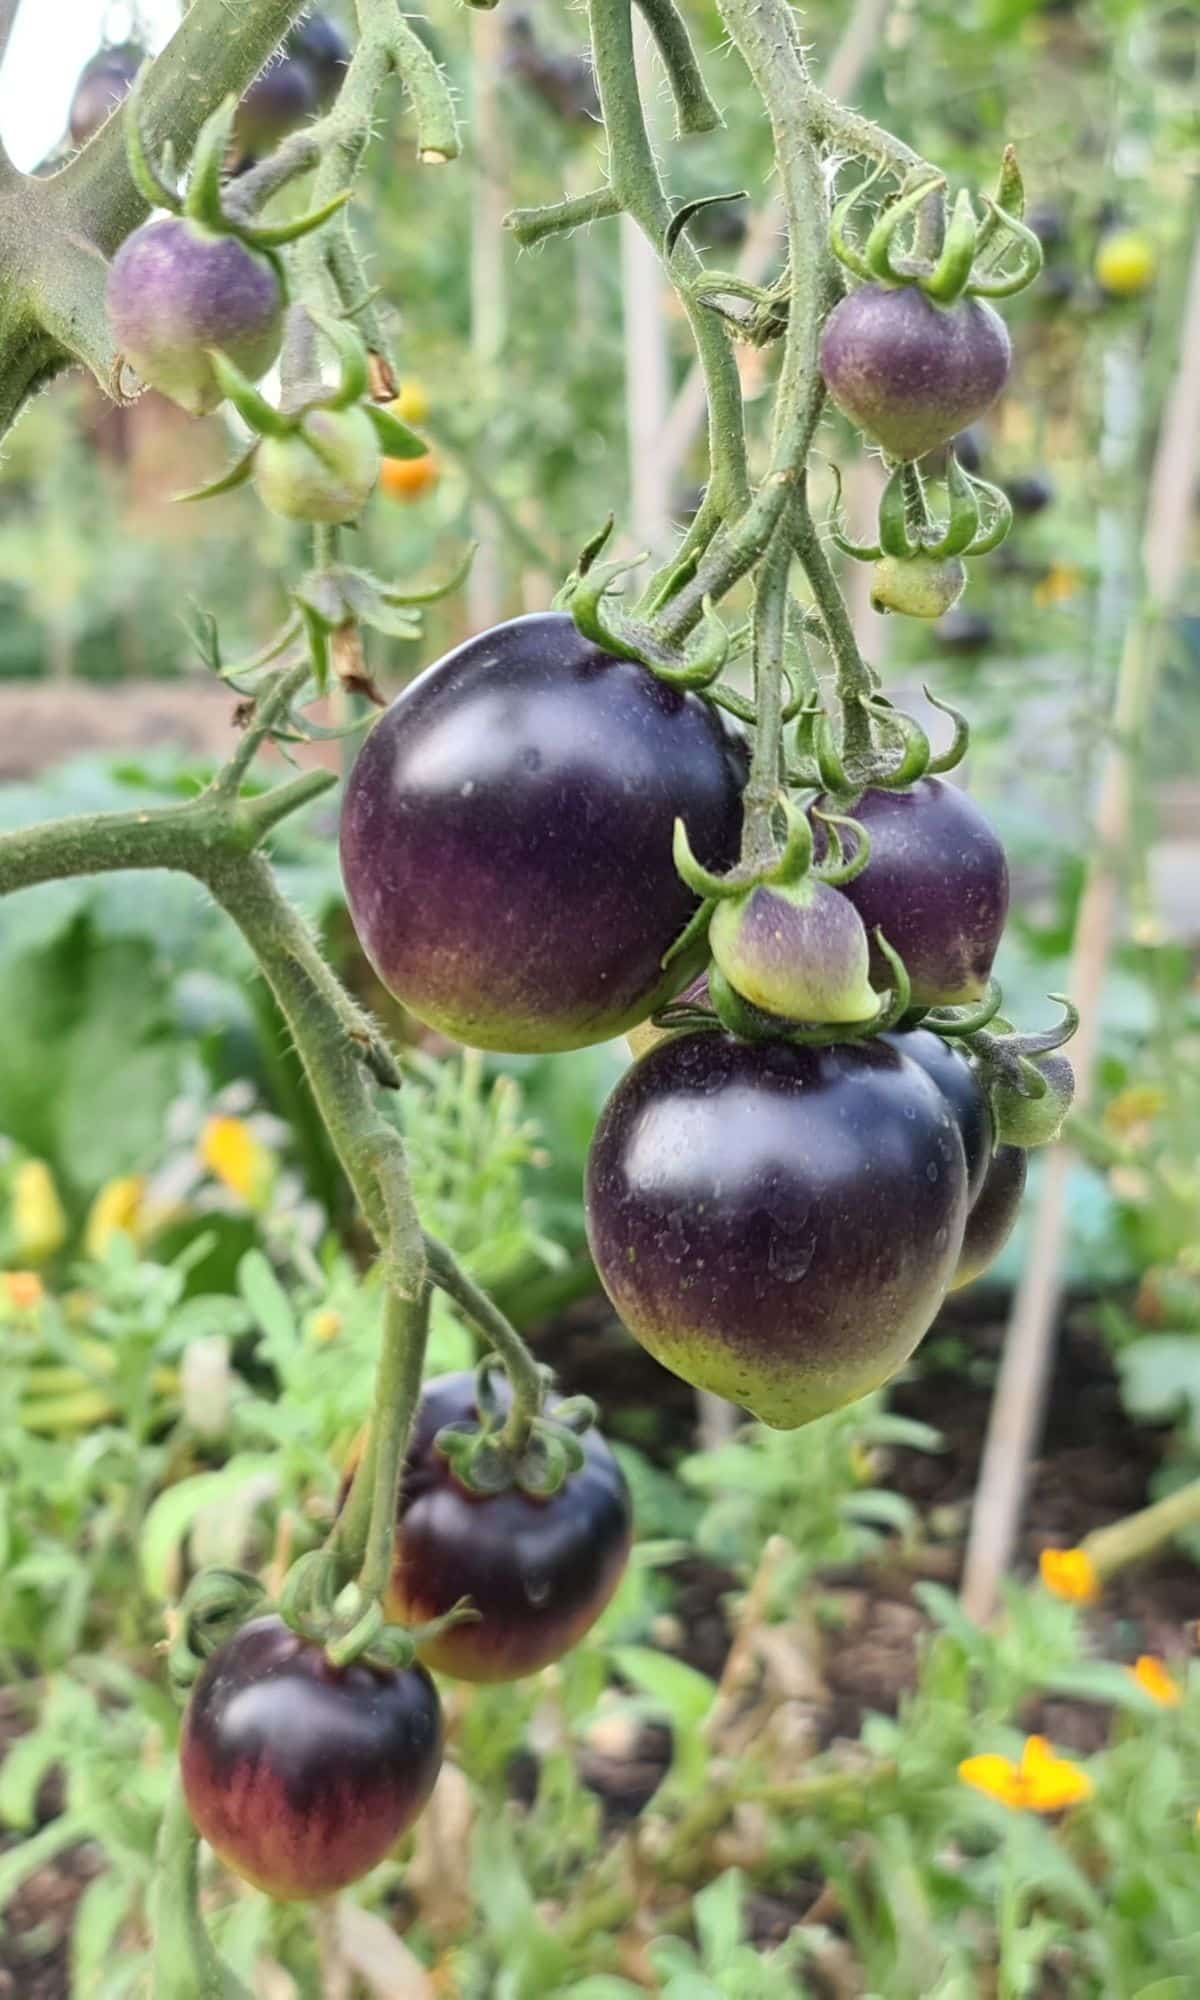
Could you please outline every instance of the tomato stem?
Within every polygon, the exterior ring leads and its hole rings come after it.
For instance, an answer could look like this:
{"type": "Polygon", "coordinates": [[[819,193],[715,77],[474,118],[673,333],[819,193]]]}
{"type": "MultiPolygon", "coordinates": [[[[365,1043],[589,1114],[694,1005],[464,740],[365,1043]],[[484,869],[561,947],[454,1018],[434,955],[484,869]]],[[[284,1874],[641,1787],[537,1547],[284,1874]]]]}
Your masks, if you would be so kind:
{"type": "Polygon", "coordinates": [[[429,1325],[430,1293],[426,1285],[417,1298],[406,1298],[390,1286],[386,1296],[369,1437],[365,1456],[339,1521],[338,1545],[348,1564],[361,1565],[358,1579],[361,1596],[369,1605],[383,1601],[392,1572],[398,1502],[409,1433],[420,1392],[429,1325]]]}
{"type": "MultiPolygon", "coordinates": [[[[673,212],[663,188],[646,127],[635,63],[631,0],[590,0],[589,17],[595,72],[609,148],[609,177],[615,202],[631,216],[661,255],[673,212]]],[[[679,289],[705,377],[709,409],[710,488],[714,507],[724,516],[736,516],[745,508],[749,495],[741,390],[729,337],[714,314],[690,295],[687,283],[703,270],[699,257],[685,239],[676,246],[672,259],[673,273],[685,280],[679,289]]],[[[688,40],[682,20],[658,0],[646,14],[679,95],[683,68],[680,49],[688,40]]],[[[701,598],[696,599],[696,617],[701,611],[701,598]]]]}
{"type": "Polygon", "coordinates": [[[540,1413],[543,1397],[543,1378],[535,1358],[514,1327],[486,1293],[463,1270],[448,1247],[427,1233],[424,1240],[430,1278],[464,1313],[500,1357],[513,1392],[513,1401],[503,1432],[503,1443],[517,1454],[525,1445],[533,1419],[540,1413]]]}
{"type": "Polygon", "coordinates": [[[198,1884],[199,1837],[187,1809],[180,1777],[175,1776],[160,1829],[154,1895],[154,2000],[252,2000],[244,1987],[218,1958],[204,1926],[199,1909],[198,1884]]]}

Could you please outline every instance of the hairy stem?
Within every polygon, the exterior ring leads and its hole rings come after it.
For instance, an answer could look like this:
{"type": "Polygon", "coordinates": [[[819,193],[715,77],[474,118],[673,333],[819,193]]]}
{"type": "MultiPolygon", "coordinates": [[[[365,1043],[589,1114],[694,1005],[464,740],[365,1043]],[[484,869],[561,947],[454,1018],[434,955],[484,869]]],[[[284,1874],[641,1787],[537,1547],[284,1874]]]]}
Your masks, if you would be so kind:
{"type": "Polygon", "coordinates": [[[348,1566],[357,1570],[360,1592],[369,1603],[385,1598],[392,1572],[397,1515],[406,1449],[421,1386],[428,1332],[430,1300],[427,1286],[417,1300],[405,1299],[390,1289],[385,1300],[380,1355],[374,1391],[371,1430],[367,1453],[338,1522],[337,1545],[348,1566]]]}
{"type": "MultiPolygon", "coordinates": [[[[663,188],[648,136],[637,80],[630,0],[591,0],[589,11],[594,62],[609,150],[609,175],[614,196],[621,209],[630,214],[660,253],[673,215],[663,188]]],[[[706,381],[709,406],[709,450],[714,503],[725,514],[738,514],[745,506],[749,494],[740,386],[729,340],[715,315],[691,297],[688,282],[698,277],[703,266],[685,239],[676,246],[672,261],[672,278],[683,280],[680,291],[706,381]]]]}
{"type": "Polygon", "coordinates": [[[756,718],[753,754],[743,804],[742,862],[753,864],[770,860],[776,851],[771,818],[779,794],[781,771],[783,694],[791,544],[785,517],[779,526],[756,578],[754,625],[754,673],[756,718]]]}
{"type": "Polygon", "coordinates": [[[505,1429],[505,1442],[517,1450],[524,1443],[532,1419],[537,1415],[541,1400],[541,1374],[534,1357],[505,1315],[457,1262],[448,1247],[427,1233],[425,1237],[426,1260],[432,1282],[450,1298],[501,1358],[513,1392],[513,1403],[505,1429]]]}
{"type": "Polygon", "coordinates": [[[851,761],[871,754],[870,721],[863,702],[873,694],[873,677],[861,655],[845,602],[819,537],[807,503],[806,491],[800,491],[794,512],[794,543],[796,552],[809,580],[827,644],[835,662],[838,696],[842,711],[844,756],[851,761]]]}
{"type": "Polygon", "coordinates": [[[199,1908],[198,1861],[199,1837],[190,1818],[179,1777],[175,1777],[159,1834],[154,1895],[154,2000],[251,2000],[245,1989],[217,1957],[202,1921],[199,1908]]]}

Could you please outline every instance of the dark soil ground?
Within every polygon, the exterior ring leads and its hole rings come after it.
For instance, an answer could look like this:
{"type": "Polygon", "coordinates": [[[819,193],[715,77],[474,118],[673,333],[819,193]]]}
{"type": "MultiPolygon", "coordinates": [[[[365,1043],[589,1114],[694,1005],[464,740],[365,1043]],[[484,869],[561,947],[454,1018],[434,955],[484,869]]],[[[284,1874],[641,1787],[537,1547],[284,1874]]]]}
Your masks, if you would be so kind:
{"type": "MultiPolygon", "coordinates": [[[[886,1482],[916,1503],[933,1531],[911,1563],[887,1562],[826,1578],[843,1615],[821,1669],[833,1701],[822,1726],[827,1737],[853,1737],[866,1710],[893,1712],[916,1678],[918,1648],[928,1623],[912,1592],[915,1583],[931,1577],[952,1588],[957,1584],[964,1529],[978,1467],[1000,1327],[960,1315],[938,1331],[953,1338],[964,1365],[917,1374],[893,1396],[894,1407],[939,1429],[946,1443],[942,1453],[895,1452],[886,1482]]],[[[1132,1426],[1122,1409],[1106,1349],[1081,1308],[1069,1315],[1060,1342],[1046,1433],[1032,1472],[1018,1562],[1019,1573],[1030,1573],[1043,1546],[1076,1544],[1088,1531],[1144,1505],[1168,1435],[1132,1426]]],[[[692,1443],[694,1412],[691,1393],[630,1344],[599,1307],[577,1308],[552,1330],[555,1364],[565,1388],[597,1396],[613,1433],[636,1430],[643,1445],[646,1409],[656,1412],[654,1451],[665,1461],[692,1443]]],[[[69,1992],[66,1955],[73,1908],[97,1869],[97,1857],[85,1846],[40,1869],[12,1903],[0,1945],[0,2000],[87,2000],[69,1992]]],[[[1094,1616],[1097,1652],[1125,1662],[1145,1651],[1177,1656],[1188,1649],[1200,1610],[1200,1569],[1182,1556],[1168,1556],[1115,1581],[1094,1616]]],[[[718,1676],[730,1643],[724,1605],[738,1580],[712,1564],[691,1557],[676,1572],[679,1649],[699,1670],[718,1676]]],[[[646,1728],[629,1755],[588,1755],[584,1775],[605,1800],[614,1827],[627,1822],[656,1790],[670,1755],[666,1731],[646,1728]]],[[[1026,1719],[1070,1751],[1088,1755],[1106,1739],[1108,1718],[1097,1706],[1056,1700],[1026,1719]]],[[[820,1883],[795,1883],[788,1898],[756,1896],[751,1908],[754,1936],[763,1946],[777,1943],[820,1894],[820,1883]]],[[[0,1696],[0,1748],[20,1727],[19,1710],[0,1696]]],[[[41,1800],[47,1818],[57,1809],[52,1787],[41,1800]]],[[[531,1774],[517,1771],[513,1788],[523,1792],[531,1774]]]]}

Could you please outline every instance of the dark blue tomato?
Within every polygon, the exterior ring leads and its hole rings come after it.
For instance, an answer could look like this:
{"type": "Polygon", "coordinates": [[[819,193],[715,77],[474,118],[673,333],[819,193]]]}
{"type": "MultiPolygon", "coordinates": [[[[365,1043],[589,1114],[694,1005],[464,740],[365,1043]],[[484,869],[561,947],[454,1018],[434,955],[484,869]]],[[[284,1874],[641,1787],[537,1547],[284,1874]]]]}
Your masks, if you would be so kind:
{"type": "Polygon", "coordinates": [[[976,1072],[964,1054],[948,1039],[928,1029],[918,1028],[886,1034],[882,1039],[915,1062],[930,1076],[950,1105],[956,1119],[963,1142],[967,1171],[968,1202],[974,1203],[982,1187],[991,1162],[994,1145],[993,1125],[985,1094],[976,1072]]]}
{"type": "Polygon", "coordinates": [[[939,1307],[959,1259],[967,1210],[967,1170],[958,1121],[945,1098],[920,1066],[878,1041],[827,1047],[741,1042],[723,1033],[695,1033],[660,1043],[624,1076],[600,1117],[587,1168],[587,1219],[590,1247],[605,1289],[626,1327],[652,1354],[687,1381],[748,1407],[766,1424],[790,1429],[854,1400],[886,1381],[913,1352],[939,1307]]]}
{"type": "Polygon", "coordinates": [[[277,1900],[300,1900],[330,1895],[373,1869],[416,1818],[431,1793],[441,1763],[443,1734],[439,1699],[428,1673],[420,1666],[404,1670],[332,1666],[322,1648],[299,1637],[275,1615],[248,1623],[208,1661],[195,1685],[184,1722],[180,1766],[188,1807],[197,1829],[227,1866],[277,1900]]]}
{"type": "Polygon", "coordinates": [[[1018,1146],[1000,1146],[994,1154],[982,1187],[969,1213],[959,1262],[950,1289],[958,1290],[980,1277],[998,1257],[1012,1233],[1018,1217],[1027,1178],[1028,1154],[1018,1146]]]}
{"type": "MultiPolygon", "coordinates": [[[[866,828],[872,846],[865,870],[841,891],[855,905],[872,939],[877,927],[904,961],[910,979],[914,1006],[960,1005],[984,996],[1007,914],[1009,881],[1004,849],[981,810],[963,790],[934,776],[901,790],[868,789],[849,808],[821,800],[822,809],[847,811],[866,828]]],[[[873,951],[871,979],[878,989],[891,982],[886,960],[873,951]]],[[[816,835],[818,850],[824,845],[819,824],[816,835]]]]}
{"type": "MultiPolygon", "coordinates": [[[[541,1499],[515,1489],[483,1497],[461,1486],[434,1441],[443,1428],[473,1425],[478,1418],[475,1375],[466,1373],[434,1379],[424,1388],[408,1453],[399,1514],[393,1582],[387,1608],[390,1619],[413,1627],[431,1623],[465,1596],[480,1614],[478,1621],[456,1625],[422,1648],[422,1658],[437,1670],[474,1682],[502,1682],[529,1674],[561,1658],[591,1627],[611,1598],[626,1568],[632,1537],[631,1499],[620,1465],[595,1429],[582,1436],[584,1464],[555,1495],[541,1499]]],[[[494,1385],[503,1408],[510,1394],[502,1379],[494,1385]]]]}
{"type": "Polygon", "coordinates": [[[697,854],[709,867],[725,868],[737,857],[746,760],[742,739],[699,697],[668,688],[640,665],[608,656],[582,637],[565,613],[524,617],[475,637],[425,672],[396,700],[367,737],[348,782],[340,835],[344,879],[355,930],[386,987],[421,1019],[470,1046],[512,1051],[561,1051],[618,1036],[693,979],[703,962],[703,948],[664,971],[661,961],[697,906],[672,862],[672,825],[682,816],[697,854]]]}

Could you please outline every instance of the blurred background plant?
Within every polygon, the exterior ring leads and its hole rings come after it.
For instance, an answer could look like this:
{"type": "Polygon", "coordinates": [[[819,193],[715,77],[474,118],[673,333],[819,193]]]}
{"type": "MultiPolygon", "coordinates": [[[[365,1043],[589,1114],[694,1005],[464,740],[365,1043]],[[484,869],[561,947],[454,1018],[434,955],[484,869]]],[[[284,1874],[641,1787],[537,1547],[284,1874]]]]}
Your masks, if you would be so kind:
{"type": "MultiPolygon", "coordinates": [[[[402,1109],[423,1212],[572,1387],[598,1396],[635,1492],[641,1539],[626,1585],[585,1646],[530,1684],[448,1693],[452,1763],[409,1848],[318,1926],[213,1876],[213,1927],[227,1960],[256,1993],[486,2000],[770,2000],[776,1994],[1187,2000],[1193,1988],[1200,1751],[1195,1530],[1091,1602],[1065,1603],[1031,1577],[1041,1548],[1065,1547],[1200,1475],[1200,677],[1200,581],[1193,507],[1191,565],[1166,625],[1153,710],[1137,741],[1119,937],[1102,994],[1098,1092],[1074,1125],[1066,1307],[1014,1581],[986,1629],[953,1596],[1009,1293],[1029,1255],[1023,1230],[986,1286],[954,1303],[895,1392],[792,1436],[753,1428],[698,1451],[691,1399],[628,1343],[597,1303],[583,1238],[580,1177],[595,1115],[627,1053],[496,1061],[449,1050],[400,1017],[356,952],[341,899],[332,808],[280,829],[274,859],[338,969],[406,1050],[402,1109]]],[[[166,1606],[202,1561],[271,1566],[318,1541],[366,1404],[379,1307],[337,1168],[270,999],[235,937],[191,884],[163,876],[58,883],[0,906],[0,1911],[0,1996],[112,2000],[143,1988],[152,1846],[177,1724],[156,1660],[166,1606]]],[[[1002,144],[1018,145],[1047,273],[1013,309],[1013,386],[959,455],[1010,492],[1017,530],[956,610],[931,628],[854,608],[867,647],[890,655],[915,713],[922,681],[972,710],[971,780],[1010,849],[1018,892],[1000,977],[1018,1020],[1063,984],[1087,869],[1091,807],[1136,565],[1148,470],[1174,366],[1198,204],[1200,14],[1175,0],[815,2],[803,30],[822,58],[854,65],[848,94],[965,182],[991,184],[1002,144]]],[[[363,520],[362,561],[387,573],[442,576],[479,540],[472,577],[429,613],[421,642],[371,636],[370,668],[385,692],[487,620],[542,606],[611,505],[629,546],[654,546],[698,504],[704,456],[687,414],[687,331],[610,223],[521,254],[494,226],[503,212],[592,184],[597,139],[578,14],[549,0],[534,15],[438,10],[422,31],[450,69],[476,143],[468,171],[421,177],[396,125],[373,152],[361,203],[373,281],[398,318],[403,414],[430,437],[430,457],[387,479],[363,520]],[[666,431],[646,448],[648,380],[666,431]]],[[[191,796],[228,740],[231,704],[189,639],[189,598],[217,613],[230,654],[253,650],[279,623],[292,531],[237,492],[201,510],[166,505],[226,463],[225,416],[190,423],[154,396],[116,413],[76,378],[38,399],[7,444],[0,489],[0,824],[191,796]]],[[[778,267],[763,125],[709,0],[686,6],[727,124],[670,155],[677,199],[750,189],[698,217],[716,263],[778,267]]],[[[167,9],[83,9],[55,125],[98,32],[163,39],[167,9]]],[[[740,346],[753,450],[761,451],[772,359],[740,346]]],[[[470,1366],[472,1338],[439,1300],[431,1365],[470,1366]]],[[[846,482],[852,529],[869,516],[879,467],[860,458],[846,482]]]]}

